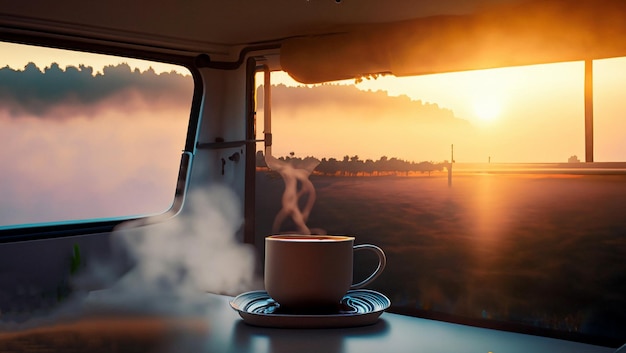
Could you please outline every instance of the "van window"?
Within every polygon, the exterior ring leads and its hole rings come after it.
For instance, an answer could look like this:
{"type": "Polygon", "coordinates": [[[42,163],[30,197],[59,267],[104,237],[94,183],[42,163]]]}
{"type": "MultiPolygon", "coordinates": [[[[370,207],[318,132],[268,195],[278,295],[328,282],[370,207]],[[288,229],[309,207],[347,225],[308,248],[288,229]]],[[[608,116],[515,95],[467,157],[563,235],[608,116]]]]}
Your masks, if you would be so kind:
{"type": "Polygon", "coordinates": [[[0,175],[0,227],[16,227],[51,222],[132,217],[165,212],[173,202],[181,156],[185,141],[193,90],[193,81],[187,68],[140,60],[4,42],[0,42],[0,130],[0,161],[2,168],[0,175]]]}
{"type": "MultiPolygon", "coordinates": [[[[625,58],[594,62],[595,163],[585,163],[585,62],[576,62],[408,77],[383,76],[314,85],[300,85],[283,72],[273,72],[271,78],[271,151],[260,144],[257,149],[256,242],[262,245],[264,236],[277,233],[302,232],[355,235],[356,242],[379,245],[389,257],[385,271],[370,287],[390,297],[393,311],[413,315],[556,336],[585,341],[601,337],[600,342],[622,339],[626,328],[626,239],[626,220],[623,216],[623,203],[626,198],[626,121],[623,117],[626,62],[625,58]],[[308,171],[316,196],[313,207],[306,201],[311,192],[301,192],[298,206],[307,223],[304,228],[291,217],[276,217],[285,206],[281,197],[285,187],[280,175],[266,166],[265,157],[270,153],[281,161],[308,171]]],[[[358,254],[355,261],[355,281],[369,274],[377,261],[358,254]]],[[[259,132],[264,132],[263,78],[258,75],[257,107],[259,132]]]]}

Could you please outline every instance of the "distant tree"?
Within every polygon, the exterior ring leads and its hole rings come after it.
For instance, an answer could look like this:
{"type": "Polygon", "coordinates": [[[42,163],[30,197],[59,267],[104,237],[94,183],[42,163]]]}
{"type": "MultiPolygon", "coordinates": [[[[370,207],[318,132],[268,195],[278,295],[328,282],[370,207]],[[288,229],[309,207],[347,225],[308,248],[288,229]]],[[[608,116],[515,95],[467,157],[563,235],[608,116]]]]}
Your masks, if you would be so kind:
{"type": "Polygon", "coordinates": [[[349,175],[349,167],[350,157],[349,155],[345,155],[342,160],[340,168],[340,170],[343,174],[345,176],[349,175]]]}
{"type": "Polygon", "coordinates": [[[375,171],[375,162],[371,159],[367,159],[364,164],[364,173],[366,173],[370,175],[371,177],[375,171]]]}
{"type": "Polygon", "coordinates": [[[417,169],[422,173],[423,173],[427,172],[429,176],[432,174],[430,173],[436,169],[435,165],[431,162],[425,162],[427,161],[418,163],[417,169]]]}
{"type": "Polygon", "coordinates": [[[348,171],[350,175],[351,175],[357,176],[361,171],[362,173],[364,168],[362,166],[363,162],[359,160],[359,159],[358,155],[354,155],[356,156],[350,157],[350,161],[348,163],[348,171]]]}
{"type": "Polygon", "coordinates": [[[330,175],[336,175],[339,170],[339,162],[334,158],[329,158],[328,163],[329,163],[329,167],[330,175]]]}
{"type": "Polygon", "coordinates": [[[575,155],[573,155],[568,158],[568,163],[580,163],[580,162],[579,158],[575,155]]]}
{"type": "Polygon", "coordinates": [[[388,157],[386,156],[381,156],[379,160],[375,161],[375,169],[377,172],[377,174],[384,174],[388,169],[388,157]]]}
{"type": "MultiPolygon", "coordinates": [[[[288,162],[296,168],[300,168],[300,166],[309,164],[310,160],[315,160],[317,166],[314,170],[318,173],[327,176],[360,176],[402,175],[409,176],[411,172],[428,173],[429,177],[433,171],[442,171],[449,166],[449,162],[434,163],[431,161],[425,161],[417,163],[404,160],[394,157],[381,156],[379,160],[375,161],[368,159],[364,161],[360,159],[358,155],[351,156],[345,155],[341,161],[334,158],[322,158],[321,161],[313,157],[294,157],[295,153],[291,152],[289,156],[277,158],[280,161],[288,162]]],[[[267,167],[263,151],[257,151],[256,156],[256,161],[257,167],[267,167]]]]}
{"type": "Polygon", "coordinates": [[[402,163],[403,161],[395,157],[392,157],[392,158],[388,160],[388,170],[386,171],[393,172],[398,172],[402,170],[402,163]]]}

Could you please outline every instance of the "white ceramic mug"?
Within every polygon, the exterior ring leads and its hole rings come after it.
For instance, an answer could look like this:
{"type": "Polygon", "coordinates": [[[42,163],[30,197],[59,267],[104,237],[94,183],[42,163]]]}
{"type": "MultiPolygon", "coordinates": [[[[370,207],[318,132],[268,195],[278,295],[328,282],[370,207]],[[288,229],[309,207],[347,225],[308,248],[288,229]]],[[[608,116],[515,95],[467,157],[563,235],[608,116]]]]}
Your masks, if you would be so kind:
{"type": "Polygon", "coordinates": [[[327,306],[338,304],[349,289],[354,289],[362,287],[370,283],[380,275],[386,264],[386,258],[384,252],[379,247],[368,244],[354,246],[354,237],[348,236],[316,235],[274,235],[265,238],[265,288],[269,295],[282,306],[289,308],[295,308],[327,306]],[[352,284],[353,278],[353,252],[362,250],[368,250],[374,252],[378,257],[378,265],[374,272],[364,280],[356,284],[352,284]]]}

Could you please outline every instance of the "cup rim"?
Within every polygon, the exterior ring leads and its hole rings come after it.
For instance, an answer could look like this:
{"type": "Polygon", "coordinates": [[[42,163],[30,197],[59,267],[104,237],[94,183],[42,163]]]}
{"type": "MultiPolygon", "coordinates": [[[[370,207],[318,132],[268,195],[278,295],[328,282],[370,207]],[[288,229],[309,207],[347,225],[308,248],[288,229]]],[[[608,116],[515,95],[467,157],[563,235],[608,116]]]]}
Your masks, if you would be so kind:
{"type": "Polygon", "coordinates": [[[294,234],[276,234],[265,237],[266,241],[302,242],[313,242],[317,243],[322,242],[330,243],[335,242],[354,241],[355,237],[347,235],[316,235],[294,234]]]}

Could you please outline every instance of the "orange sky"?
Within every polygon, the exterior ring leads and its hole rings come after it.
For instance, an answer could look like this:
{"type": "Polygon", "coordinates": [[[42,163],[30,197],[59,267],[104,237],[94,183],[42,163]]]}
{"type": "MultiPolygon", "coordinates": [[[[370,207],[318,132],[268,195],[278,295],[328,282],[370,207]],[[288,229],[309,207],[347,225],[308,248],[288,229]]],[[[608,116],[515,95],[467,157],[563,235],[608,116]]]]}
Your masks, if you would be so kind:
{"type": "MultiPolygon", "coordinates": [[[[450,158],[450,145],[455,143],[455,159],[459,162],[486,162],[490,156],[492,162],[564,162],[573,154],[583,159],[584,151],[583,62],[554,64],[400,78],[387,75],[374,80],[365,80],[356,86],[363,90],[383,90],[393,96],[406,95],[413,99],[436,104],[440,107],[451,109],[456,117],[470,122],[476,129],[472,136],[442,138],[427,147],[433,153],[423,154],[406,154],[398,157],[415,160],[441,160],[450,158]]],[[[626,58],[595,61],[595,161],[626,161],[626,140],[622,131],[626,131],[626,120],[620,116],[622,100],[619,94],[626,88],[626,58]]],[[[282,137],[283,147],[275,135],[275,153],[287,154],[292,151],[324,157],[340,157],[344,154],[359,155],[363,158],[377,158],[384,154],[396,153],[394,149],[366,152],[361,152],[348,146],[358,144],[352,133],[343,133],[341,141],[335,140],[328,143],[320,143],[321,132],[314,136],[296,134],[282,137]],[[330,147],[341,144],[335,156],[329,155],[330,147]]],[[[45,53],[23,52],[14,49],[14,44],[0,43],[0,51],[4,54],[0,65],[21,68],[29,61],[35,61],[39,67],[46,67],[52,62],[57,62],[62,66],[84,64],[91,66],[98,72],[104,65],[119,62],[116,58],[88,54],[74,55],[62,50],[44,49],[45,53]]],[[[124,58],[130,65],[144,70],[151,66],[158,72],[182,69],[174,66],[124,58]]],[[[393,146],[397,133],[379,126],[377,138],[380,147],[393,146]]],[[[296,85],[286,74],[276,73],[272,82],[296,85]]],[[[336,119],[332,128],[347,131],[355,128],[336,119]]],[[[310,131],[328,129],[326,126],[310,126],[310,131]]],[[[402,131],[408,134],[413,127],[408,126],[402,131]]],[[[416,150],[424,150],[423,146],[415,146],[416,150]]],[[[275,125],[275,134],[281,130],[275,125]]],[[[262,133],[262,124],[257,131],[262,133]]]]}
{"type": "MultiPolygon", "coordinates": [[[[383,90],[394,96],[406,95],[414,100],[435,103],[440,107],[451,109],[456,117],[470,122],[475,128],[474,134],[439,139],[439,143],[428,145],[429,154],[406,154],[400,158],[419,160],[441,160],[450,158],[450,145],[455,144],[455,161],[460,162],[487,162],[491,156],[491,162],[565,162],[573,154],[584,160],[584,62],[579,62],[562,63],[398,78],[391,76],[385,76],[355,84],[362,90],[383,90]]],[[[626,58],[594,61],[595,161],[626,161],[626,119],[621,116],[623,101],[619,94],[626,88],[626,58]]],[[[354,150],[361,158],[377,158],[387,153],[383,148],[393,146],[398,140],[399,134],[410,134],[411,126],[405,126],[401,132],[393,132],[392,128],[377,127],[375,139],[379,142],[380,156],[374,151],[365,155],[354,150]]],[[[316,136],[308,139],[306,135],[290,134],[290,144],[311,140],[308,147],[300,149],[304,154],[313,153],[316,145],[321,146],[319,138],[326,127],[312,126],[304,130],[316,132],[316,136]]],[[[296,85],[285,73],[278,73],[273,79],[273,83],[296,85]]],[[[333,121],[333,128],[349,131],[361,128],[353,125],[343,125],[340,118],[333,121]]],[[[294,147],[282,147],[277,142],[276,153],[286,153],[289,148],[299,150],[294,147]]],[[[355,134],[343,134],[345,140],[333,144],[350,145],[349,136],[355,134]]],[[[352,80],[337,83],[354,84],[352,80]]]]}

